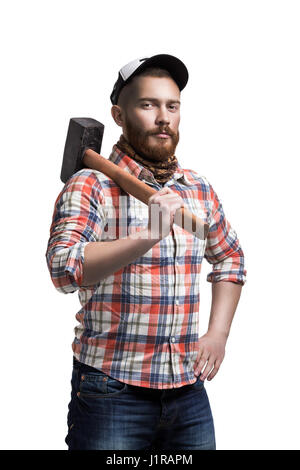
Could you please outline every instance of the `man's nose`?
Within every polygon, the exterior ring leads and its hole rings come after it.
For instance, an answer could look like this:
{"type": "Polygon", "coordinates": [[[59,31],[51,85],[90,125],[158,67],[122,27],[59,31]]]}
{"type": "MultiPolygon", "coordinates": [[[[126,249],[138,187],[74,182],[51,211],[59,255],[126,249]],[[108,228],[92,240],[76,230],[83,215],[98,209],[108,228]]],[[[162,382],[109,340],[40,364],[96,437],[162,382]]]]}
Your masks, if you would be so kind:
{"type": "Polygon", "coordinates": [[[170,123],[170,119],[167,108],[164,106],[160,106],[158,109],[158,110],[156,118],[156,124],[168,124],[170,123]]]}

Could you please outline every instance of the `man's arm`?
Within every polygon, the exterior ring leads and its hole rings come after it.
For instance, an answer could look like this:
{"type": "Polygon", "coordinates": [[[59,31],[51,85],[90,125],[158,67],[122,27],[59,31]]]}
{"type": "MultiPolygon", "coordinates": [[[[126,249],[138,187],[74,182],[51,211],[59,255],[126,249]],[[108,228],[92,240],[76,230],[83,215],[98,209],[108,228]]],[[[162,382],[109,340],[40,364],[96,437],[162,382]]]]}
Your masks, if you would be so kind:
{"type": "Polygon", "coordinates": [[[244,254],[238,239],[237,235],[226,218],[224,212],[222,205],[217,195],[211,185],[206,181],[209,187],[209,191],[211,202],[211,211],[210,226],[208,234],[205,255],[205,259],[214,266],[212,272],[208,274],[207,281],[212,282],[212,300],[209,324],[207,333],[199,339],[199,350],[197,358],[194,365],[195,374],[197,377],[207,362],[207,364],[200,377],[204,381],[207,377],[210,381],[217,373],[225,355],[225,347],[233,317],[237,307],[241,293],[241,289],[246,281],[246,276],[247,272],[244,265],[244,254]]]}
{"type": "Polygon", "coordinates": [[[100,183],[92,170],[80,171],[69,180],[58,197],[55,206],[46,255],[51,278],[58,291],[64,293],[71,293],[82,287],[92,286],[130,263],[145,253],[170,232],[176,210],[183,205],[183,199],[169,188],[164,188],[149,198],[149,221],[146,228],[127,237],[108,242],[104,241],[95,241],[100,239],[106,222],[105,213],[105,198],[100,183]],[[151,204],[159,206],[162,213],[161,231],[152,217],[156,218],[157,211],[150,209],[151,204]]]}
{"type": "Polygon", "coordinates": [[[152,246],[160,240],[151,238],[149,231],[146,229],[142,231],[132,234],[127,237],[109,242],[102,241],[98,242],[91,242],[86,245],[85,250],[85,257],[83,267],[83,277],[82,286],[85,287],[93,285],[122,268],[129,264],[152,248],[152,246]]]}
{"type": "Polygon", "coordinates": [[[174,215],[177,209],[183,206],[183,200],[178,194],[169,188],[165,187],[149,198],[148,205],[149,218],[147,227],[141,231],[131,234],[126,238],[121,239],[110,242],[96,242],[88,243],[85,248],[85,257],[83,267],[83,280],[82,285],[87,286],[95,284],[107,276],[112,274],[130,263],[145,253],[163,238],[169,234],[173,225],[174,215]],[[158,211],[161,211],[161,219],[160,219],[158,211]],[[151,206],[157,204],[156,209],[151,206]],[[159,226],[159,218],[161,221],[159,226]]]}
{"type": "Polygon", "coordinates": [[[241,295],[242,285],[231,282],[221,281],[220,282],[212,283],[212,299],[210,317],[209,321],[208,332],[223,335],[227,339],[229,335],[231,324],[241,295]]]}
{"type": "Polygon", "coordinates": [[[242,286],[233,282],[219,281],[212,284],[212,302],[208,329],[207,333],[200,338],[199,343],[199,351],[196,363],[195,375],[198,376],[204,365],[207,364],[200,377],[204,381],[207,377],[209,381],[216,375],[225,356],[225,347],[230,330],[231,325],[241,294],[242,286]]]}

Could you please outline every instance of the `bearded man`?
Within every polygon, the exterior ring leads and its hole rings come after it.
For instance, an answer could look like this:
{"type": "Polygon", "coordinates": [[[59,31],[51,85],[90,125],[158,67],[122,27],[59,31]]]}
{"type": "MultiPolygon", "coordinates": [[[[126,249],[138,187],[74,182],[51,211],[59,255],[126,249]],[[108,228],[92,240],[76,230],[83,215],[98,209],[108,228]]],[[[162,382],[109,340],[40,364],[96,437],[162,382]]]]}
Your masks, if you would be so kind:
{"type": "Polygon", "coordinates": [[[119,140],[113,147],[109,160],[158,191],[146,205],[126,193],[109,178],[99,171],[83,168],[68,180],[56,201],[46,256],[52,280],[56,288],[63,293],[78,291],[81,308],[76,315],[75,337],[72,346],[73,353],[72,388],[69,406],[67,443],[69,450],[112,449],[159,450],[216,449],[214,422],[204,382],[216,376],[225,355],[225,347],[232,321],[246,277],[244,254],[236,234],[225,216],[221,202],[209,181],[193,170],[183,169],[175,155],[179,137],[181,93],[188,81],[188,71],[182,61],[167,53],[147,58],[137,59],[121,68],[111,95],[113,120],[123,129],[119,140]],[[199,338],[200,276],[203,257],[213,266],[206,279],[212,283],[212,299],[209,323],[206,333],[199,338]],[[183,205],[209,225],[206,240],[199,239],[174,223],[175,214],[183,205]]]}

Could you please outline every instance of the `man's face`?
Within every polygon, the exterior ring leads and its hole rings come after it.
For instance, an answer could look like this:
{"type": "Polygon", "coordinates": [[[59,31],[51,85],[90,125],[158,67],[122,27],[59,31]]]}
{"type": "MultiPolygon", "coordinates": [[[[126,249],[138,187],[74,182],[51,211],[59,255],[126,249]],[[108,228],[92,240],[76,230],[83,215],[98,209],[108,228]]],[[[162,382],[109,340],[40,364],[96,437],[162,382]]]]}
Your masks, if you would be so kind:
{"type": "Polygon", "coordinates": [[[138,76],[134,78],[132,83],[128,85],[126,101],[120,99],[120,104],[123,114],[123,118],[122,127],[124,136],[132,146],[138,154],[142,155],[151,160],[157,160],[162,161],[173,155],[179,140],[179,133],[178,129],[180,120],[180,91],[177,85],[171,78],[165,77],[146,77],[138,76]]]}

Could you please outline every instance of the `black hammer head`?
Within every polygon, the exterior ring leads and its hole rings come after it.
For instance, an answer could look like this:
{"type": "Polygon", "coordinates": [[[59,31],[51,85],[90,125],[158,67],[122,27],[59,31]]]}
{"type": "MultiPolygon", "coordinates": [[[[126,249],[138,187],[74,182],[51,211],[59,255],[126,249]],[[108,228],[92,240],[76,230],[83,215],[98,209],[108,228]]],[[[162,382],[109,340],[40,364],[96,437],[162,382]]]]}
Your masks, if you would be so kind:
{"type": "Polygon", "coordinates": [[[104,125],[101,123],[91,118],[71,118],[69,124],[68,132],[66,140],[60,177],[64,183],[75,173],[84,167],[82,161],[84,153],[88,148],[100,153],[104,129],[104,125]]]}

